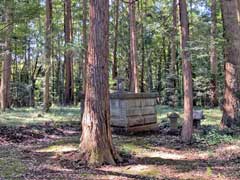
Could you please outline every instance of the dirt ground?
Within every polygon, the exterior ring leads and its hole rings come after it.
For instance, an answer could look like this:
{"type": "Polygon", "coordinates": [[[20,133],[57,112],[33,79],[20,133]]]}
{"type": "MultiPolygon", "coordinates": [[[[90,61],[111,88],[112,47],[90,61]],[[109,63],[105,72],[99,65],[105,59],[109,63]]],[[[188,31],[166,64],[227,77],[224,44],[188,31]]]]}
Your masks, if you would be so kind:
{"type": "Polygon", "coordinates": [[[184,179],[206,179],[210,180],[219,179],[240,179],[240,141],[234,141],[234,143],[221,143],[214,145],[209,144],[203,140],[196,140],[190,145],[185,145],[181,143],[178,136],[169,135],[165,127],[160,127],[158,131],[141,134],[129,135],[113,135],[114,142],[121,155],[124,159],[123,163],[116,166],[104,166],[100,168],[88,168],[80,164],[76,158],[79,143],[80,131],[78,124],[74,124],[56,125],[52,123],[44,123],[40,125],[33,125],[14,127],[0,126],[0,180],[83,180],[109,179],[120,180],[150,180],[169,179],[173,180],[184,179]]]}

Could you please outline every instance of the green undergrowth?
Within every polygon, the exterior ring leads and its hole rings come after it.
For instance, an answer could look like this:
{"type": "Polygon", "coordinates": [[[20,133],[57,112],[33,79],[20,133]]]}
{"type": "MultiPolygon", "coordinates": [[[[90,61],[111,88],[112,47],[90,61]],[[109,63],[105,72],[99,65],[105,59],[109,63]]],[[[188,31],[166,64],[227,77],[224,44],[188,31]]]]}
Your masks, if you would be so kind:
{"type": "Polygon", "coordinates": [[[195,133],[194,136],[195,140],[199,142],[203,142],[209,145],[217,145],[223,143],[234,143],[234,141],[236,141],[240,139],[240,137],[235,135],[227,134],[225,134],[225,132],[215,128],[211,128],[213,129],[208,129],[207,131],[200,133],[195,133]]]}
{"type": "Polygon", "coordinates": [[[60,153],[74,151],[78,150],[79,145],[80,141],[79,143],[80,138],[77,136],[73,136],[75,137],[66,138],[56,141],[48,145],[37,150],[39,152],[47,152],[60,153]]]}
{"type": "MultiPolygon", "coordinates": [[[[219,126],[221,120],[222,114],[221,110],[218,108],[210,109],[208,108],[194,107],[195,110],[203,110],[204,112],[205,118],[202,122],[203,125],[210,125],[219,126]]],[[[177,112],[180,116],[180,120],[182,120],[183,116],[183,108],[179,107],[174,108],[174,109],[167,106],[157,106],[158,120],[159,124],[160,123],[163,121],[167,121],[168,119],[167,117],[168,113],[175,112],[177,112]]]]}
{"type": "Polygon", "coordinates": [[[22,162],[21,157],[21,153],[11,148],[5,148],[1,147],[0,150],[0,179],[9,180],[16,180],[16,179],[20,180],[22,175],[27,171],[27,168],[24,162],[22,162]]]}
{"type": "Polygon", "coordinates": [[[66,107],[53,106],[51,109],[49,113],[43,113],[41,108],[14,108],[5,112],[1,112],[0,115],[0,125],[17,126],[23,125],[38,124],[51,121],[57,123],[68,123],[79,122],[80,120],[80,108],[78,107],[66,107]]]}

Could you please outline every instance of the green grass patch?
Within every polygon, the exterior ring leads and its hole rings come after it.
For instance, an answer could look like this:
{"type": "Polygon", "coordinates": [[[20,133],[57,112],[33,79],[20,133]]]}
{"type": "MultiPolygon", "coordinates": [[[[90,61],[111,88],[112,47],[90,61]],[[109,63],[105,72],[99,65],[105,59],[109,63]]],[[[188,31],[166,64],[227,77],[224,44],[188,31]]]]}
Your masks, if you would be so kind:
{"type": "Polygon", "coordinates": [[[64,107],[52,106],[50,112],[48,113],[43,113],[41,108],[15,108],[11,110],[9,110],[0,114],[0,125],[17,126],[24,125],[37,124],[46,122],[51,121],[58,123],[80,122],[80,108],[78,107],[64,107]]]}
{"type": "Polygon", "coordinates": [[[11,180],[20,179],[19,177],[24,174],[27,170],[27,168],[25,164],[21,160],[21,153],[13,150],[10,149],[12,148],[0,148],[0,179],[2,178],[5,180],[11,180]]]}
{"type": "Polygon", "coordinates": [[[51,152],[58,153],[74,151],[78,149],[80,141],[79,143],[79,139],[80,140],[78,136],[74,137],[68,138],[61,139],[63,140],[56,141],[51,144],[47,146],[37,150],[37,152],[51,152]]]}

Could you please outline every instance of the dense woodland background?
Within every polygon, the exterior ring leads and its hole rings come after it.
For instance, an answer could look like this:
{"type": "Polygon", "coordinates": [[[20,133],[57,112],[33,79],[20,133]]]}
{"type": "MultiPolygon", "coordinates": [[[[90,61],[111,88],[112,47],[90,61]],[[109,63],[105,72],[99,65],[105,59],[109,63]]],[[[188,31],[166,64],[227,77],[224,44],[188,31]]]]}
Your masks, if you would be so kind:
{"type": "MultiPolygon", "coordinates": [[[[45,3],[42,1],[33,0],[25,1],[13,1],[6,1],[9,3],[10,19],[6,19],[3,13],[6,7],[1,2],[1,44],[4,44],[4,38],[8,37],[11,43],[10,49],[12,58],[10,85],[11,93],[11,97],[8,98],[11,106],[33,106],[43,104],[44,81],[45,75],[48,74],[46,70],[46,53],[49,53],[50,58],[49,67],[49,76],[50,98],[52,103],[63,105],[70,104],[78,104],[80,95],[83,90],[84,80],[84,64],[86,56],[87,40],[89,32],[88,3],[83,1],[74,0],[68,5],[69,1],[61,1],[55,0],[51,2],[52,9],[51,18],[52,27],[51,34],[48,38],[51,42],[45,41],[46,33],[46,25],[45,20],[46,16],[45,3]]],[[[139,85],[141,92],[159,92],[162,104],[168,104],[173,101],[179,106],[183,105],[182,60],[180,51],[178,14],[176,17],[175,28],[173,22],[174,2],[166,0],[162,1],[140,0],[136,2],[136,20],[137,58],[139,85]],[[171,69],[171,63],[173,57],[176,61],[174,69],[171,69]],[[173,93],[170,86],[172,81],[174,81],[174,91],[173,93]]],[[[216,17],[214,20],[217,26],[211,35],[211,2],[206,0],[196,1],[192,0],[188,2],[190,35],[190,40],[187,46],[191,52],[191,58],[193,77],[193,82],[194,104],[198,106],[211,106],[211,81],[213,76],[216,77],[217,95],[218,101],[221,102],[223,96],[224,82],[224,56],[223,46],[224,42],[223,35],[222,17],[219,2],[215,8],[216,17]],[[211,70],[210,54],[212,36],[214,36],[214,44],[216,48],[216,57],[217,61],[214,65],[216,70],[214,75],[211,70]]],[[[128,3],[120,0],[110,1],[110,42],[109,70],[110,76],[110,90],[116,89],[116,77],[125,79],[125,89],[128,90],[130,47],[128,3]]],[[[4,51],[0,54],[3,55],[4,51]]]]}
{"type": "Polygon", "coordinates": [[[6,164],[15,171],[15,164],[25,164],[27,158],[29,167],[19,170],[19,177],[41,176],[59,173],[68,176],[68,172],[75,173],[77,179],[86,173],[86,178],[92,177],[92,173],[96,175],[109,175],[137,179],[146,179],[156,177],[175,179],[192,177],[197,174],[189,169],[195,168],[200,178],[211,179],[239,178],[240,94],[240,0],[232,0],[104,0],[0,0],[0,109],[0,159],[0,176],[7,177],[6,164]],[[153,100],[153,110],[156,116],[156,129],[145,134],[112,136],[110,112],[110,92],[127,93],[133,95],[153,92],[159,95],[159,99],[153,100]],[[194,127],[193,109],[200,109],[207,115],[202,127],[194,127]],[[180,117],[174,134],[169,133],[169,112],[180,117]],[[139,167],[146,170],[150,175],[146,173],[124,174],[124,166],[128,169],[139,167]],[[80,104],[84,103],[83,114],[80,115],[80,104]],[[56,124],[61,117],[66,121],[62,124],[56,124]],[[67,116],[72,113],[77,116],[76,120],[67,116]],[[93,169],[107,164],[106,169],[93,169]],[[55,142],[60,148],[51,150],[55,142]],[[168,171],[162,171],[163,165],[168,171]],[[64,143],[71,141],[71,146],[64,143]],[[13,163],[6,158],[13,158],[13,163]],[[11,154],[5,150],[12,150],[11,154]],[[76,172],[80,169],[83,173],[76,172]]]}

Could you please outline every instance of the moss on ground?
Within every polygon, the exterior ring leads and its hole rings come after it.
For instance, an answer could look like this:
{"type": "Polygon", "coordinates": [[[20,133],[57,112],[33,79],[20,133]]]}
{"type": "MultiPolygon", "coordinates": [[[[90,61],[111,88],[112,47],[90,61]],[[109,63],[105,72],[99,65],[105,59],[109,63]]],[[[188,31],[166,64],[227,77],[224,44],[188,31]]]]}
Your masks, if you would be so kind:
{"type": "Polygon", "coordinates": [[[0,179],[2,178],[5,180],[17,180],[15,179],[21,180],[21,176],[27,171],[27,167],[21,159],[21,153],[13,150],[9,147],[10,148],[2,148],[1,146],[0,151],[0,179]]]}

